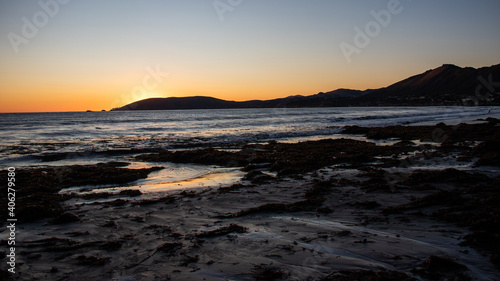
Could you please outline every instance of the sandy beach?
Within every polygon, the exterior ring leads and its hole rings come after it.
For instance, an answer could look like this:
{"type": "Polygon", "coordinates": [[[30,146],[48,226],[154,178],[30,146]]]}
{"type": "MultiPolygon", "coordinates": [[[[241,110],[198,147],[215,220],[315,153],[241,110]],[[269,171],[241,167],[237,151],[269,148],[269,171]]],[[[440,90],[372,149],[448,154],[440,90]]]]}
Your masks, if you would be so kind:
{"type": "MultiPolygon", "coordinates": [[[[496,280],[500,279],[499,234],[500,127],[498,119],[490,118],[469,124],[372,127],[347,126],[334,138],[294,143],[275,142],[235,144],[201,149],[146,151],[133,158],[142,165],[114,161],[93,165],[50,166],[16,171],[16,215],[19,220],[16,239],[16,276],[2,270],[2,279],[27,280],[354,280],[496,280]],[[160,192],[146,192],[138,188],[127,188],[131,183],[161,173],[162,162],[211,165],[236,171],[243,177],[234,182],[191,188],[166,189],[160,192]],[[75,186],[103,186],[114,185],[113,189],[70,189],[75,186]]],[[[1,255],[4,265],[8,254],[2,249],[1,255]]],[[[7,182],[7,174],[2,172],[0,181],[7,182]]],[[[6,198],[2,197],[2,206],[6,205],[6,198]]],[[[3,226],[2,235],[9,231],[3,226]]]]}

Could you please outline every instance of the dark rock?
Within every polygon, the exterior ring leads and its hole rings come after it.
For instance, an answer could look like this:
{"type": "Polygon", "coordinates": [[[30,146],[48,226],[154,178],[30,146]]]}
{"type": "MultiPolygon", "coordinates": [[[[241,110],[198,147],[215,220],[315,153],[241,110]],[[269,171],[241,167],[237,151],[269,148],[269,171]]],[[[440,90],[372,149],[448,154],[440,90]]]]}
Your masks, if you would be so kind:
{"type": "Polygon", "coordinates": [[[178,242],[167,242],[157,247],[157,251],[159,251],[165,253],[169,255],[174,255],[178,250],[182,249],[183,245],[182,243],[178,242]]]}
{"type": "Polygon", "coordinates": [[[478,145],[474,150],[473,155],[478,156],[479,160],[475,164],[475,166],[500,166],[500,140],[496,139],[491,139],[493,140],[488,140],[478,145]]]}
{"type": "Polygon", "coordinates": [[[318,214],[319,213],[326,214],[332,213],[334,211],[331,208],[327,207],[321,207],[317,209],[318,214]]]}
{"type": "Polygon", "coordinates": [[[305,192],[305,197],[307,198],[311,198],[318,197],[322,196],[326,194],[330,191],[332,186],[332,182],[328,181],[323,181],[321,182],[317,182],[309,189],[305,192]]]}
{"type": "Polygon", "coordinates": [[[381,206],[382,205],[375,201],[359,201],[352,204],[355,206],[367,209],[373,209],[377,208],[381,206]]]}
{"type": "Polygon", "coordinates": [[[432,194],[416,200],[410,203],[397,206],[388,207],[383,210],[383,213],[386,215],[396,213],[400,213],[404,211],[422,208],[430,206],[440,205],[455,206],[460,206],[463,204],[464,200],[458,191],[439,191],[432,194]]]}
{"type": "Polygon", "coordinates": [[[199,260],[199,256],[197,255],[193,257],[191,256],[187,256],[187,255],[183,258],[182,262],[178,265],[185,267],[192,263],[197,263],[199,260]]]}
{"type": "Polygon", "coordinates": [[[110,251],[112,251],[117,250],[121,248],[123,243],[120,241],[109,241],[111,242],[106,242],[99,246],[99,249],[110,251]]]}
{"type": "Polygon", "coordinates": [[[236,191],[243,188],[247,187],[247,186],[240,184],[234,184],[228,187],[221,187],[217,189],[216,193],[227,193],[232,191],[236,191]]]}
{"type": "Polygon", "coordinates": [[[142,195],[142,192],[139,190],[124,190],[120,192],[119,195],[134,197],[142,195]]]}
{"type": "Polygon", "coordinates": [[[448,258],[434,256],[430,256],[418,267],[415,270],[416,273],[424,277],[428,278],[432,280],[446,280],[469,281],[472,279],[463,272],[469,270],[465,265],[460,264],[455,261],[448,258]]]}
{"type": "Polygon", "coordinates": [[[258,265],[253,268],[253,274],[252,274],[256,281],[257,280],[273,280],[282,279],[288,275],[281,269],[280,268],[268,265],[260,264],[262,265],[258,265]]]}
{"type": "Polygon", "coordinates": [[[107,220],[109,221],[105,221],[107,222],[101,226],[106,227],[111,227],[115,228],[119,226],[118,225],[115,221],[111,220],[107,220]]]}
{"type": "Polygon", "coordinates": [[[109,206],[113,206],[116,207],[126,205],[124,204],[128,203],[128,201],[123,199],[118,199],[111,201],[104,203],[109,206]]]}
{"type": "Polygon", "coordinates": [[[243,177],[243,180],[249,180],[254,184],[261,184],[266,183],[270,181],[275,179],[275,178],[269,175],[265,174],[260,171],[254,170],[253,170],[249,172],[243,177]]]}
{"type": "Polygon", "coordinates": [[[270,163],[260,163],[258,164],[250,164],[246,166],[242,169],[243,171],[248,172],[255,170],[268,168],[271,167],[272,164],[270,163]]]}
{"type": "Polygon", "coordinates": [[[449,182],[470,183],[475,183],[488,181],[492,180],[489,177],[482,174],[476,173],[471,173],[450,168],[443,170],[431,170],[417,171],[409,175],[408,179],[403,183],[407,185],[412,185],[426,183],[438,183],[449,182]]]}
{"type": "Polygon", "coordinates": [[[401,272],[384,270],[378,271],[360,270],[356,270],[350,271],[344,270],[346,271],[337,271],[319,280],[321,281],[365,281],[417,281],[417,279],[411,277],[406,274],[401,272]]]}
{"type": "Polygon", "coordinates": [[[247,228],[240,226],[236,224],[231,224],[228,226],[226,226],[213,230],[199,233],[195,235],[198,238],[208,238],[212,237],[223,236],[232,233],[245,233],[247,232],[247,228]]]}
{"type": "Polygon", "coordinates": [[[57,217],[53,220],[52,221],[53,224],[64,224],[69,223],[81,221],[77,215],[70,213],[64,213],[57,217]]]}
{"type": "Polygon", "coordinates": [[[77,260],[79,265],[94,266],[102,266],[109,262],[110,261],[110,257],[100,258],[93,256],[89,256],[89,257],[82,255],[81,255],[77,257],[77,260]]]}

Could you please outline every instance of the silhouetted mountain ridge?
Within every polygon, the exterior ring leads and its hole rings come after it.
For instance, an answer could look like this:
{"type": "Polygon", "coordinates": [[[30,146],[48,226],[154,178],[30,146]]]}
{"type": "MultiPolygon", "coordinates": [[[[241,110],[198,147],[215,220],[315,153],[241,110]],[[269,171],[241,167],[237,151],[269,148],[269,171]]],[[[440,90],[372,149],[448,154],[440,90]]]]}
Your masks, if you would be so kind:
{"type": "Polygon", "coordinates": [[[499,104],[497,89],[491,90],[488,81],[500,81],[500,64],[489,67],[485,67],[477,69],[470,67],[462,68],[454,65],[446,64],[442,66],[408,78],[387,87],[375,90],[354,101],[351,105],[364,106],[362,105],[377,106],[413,106],[436,105],[470,105],[474,104],[483,105],[488,105],[499,104]]]}
{"type": "Polygon", "coordinates": [[[186,109],[217,109],[240,108],[288,108],[311,107],[362,106],[414,106],[437,105],[500,105],[499,93],[500,83],[500,64],[489,67],[477,68],[467,67],[463,68],[455,65],[445,64],[440,67],[408,78],[384,88],[364,90],[340,89],[308,96],[296,95],[283,98],[268,100],[253,100],[240,102],[223,100],[211,97],[200,96],[186,97],[152,98],[135,102],[112,110],[163,110],[186,109]]]}

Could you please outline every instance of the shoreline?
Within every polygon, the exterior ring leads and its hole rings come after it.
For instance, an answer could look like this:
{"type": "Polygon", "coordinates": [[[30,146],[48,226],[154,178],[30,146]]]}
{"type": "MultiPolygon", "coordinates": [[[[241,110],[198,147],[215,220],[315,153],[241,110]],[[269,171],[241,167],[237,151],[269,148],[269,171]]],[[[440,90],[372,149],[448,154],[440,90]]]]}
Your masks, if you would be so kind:
{"type": "Polygon", "coordinates": [[[241,168],[245,175],[238,183],[153,194],[126,190],[129,183],[142,179],[161,168],[127,169],[127,163],[113,162],[102,164],[20,170],[17,181],[26,190],[20,190],[18,199],[21,228],[18,235],[20,246],[17,280],[30,280],[46,277],[71,280],[103,279],[148,280],[155,276],[173,280],[253,280],[257,279],[282,280],[355,280],[376,275],[392,280],[425,280],[451,278],[458,280],[493,280],[500,275],[499,238],[497,228],[500,222],[499,169],[500,128],[498,119],[489,118],[478,123],[455,126],[440,124],[429,126],[346,127],[342,132],[370,139],[370,141],[338,138],[294,143],[270,142],[238,145],[239,150],[227,151],[210,148],[179,151],[148,151],[132,159],[149,163],[189,163],[241,168]],[[64,194],[59,191],[65,187],[106,183],[124,188],[115,193],[64,194]],[[383,145],[377,145],[377,141],[388,141],[383,145]],[[440,163],[443,169],[432,169],[440,163]]]}

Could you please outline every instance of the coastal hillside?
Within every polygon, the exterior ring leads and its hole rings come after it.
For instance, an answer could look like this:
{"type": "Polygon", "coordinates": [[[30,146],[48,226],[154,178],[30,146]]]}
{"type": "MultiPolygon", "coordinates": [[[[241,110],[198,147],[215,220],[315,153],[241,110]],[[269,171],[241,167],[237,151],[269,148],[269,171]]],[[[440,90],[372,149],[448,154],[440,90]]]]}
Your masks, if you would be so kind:
{"type": "Polygon", "coordinates": [[[317,107],[373,106],[415,106],[438,105],[500,105],[500,101],[498,88],[500,79],[500,64],[484,68],[461,67],[449,64],[445,65],[408,78],[384,88],[364,90],[340,89],[308,96],[295,95],[284,98],[268,100],[255,100],[239,102],[201,96],[187,97],[153,98],[138,101],[112,110],[165,110],[188,109],[217,109],[240,108],[284,108],[317,107]]]}
{"type": "Polygon", "coordinates": [[[411,77],[384,88],[376,90],[354,101],[349,105],[390,106],[411,106],[434,105],[499,105],[500,68],[500,64],[489,67],[485,67],[477,69],[470,67],[463,68],[453,65],[445,65],[411,77]]]}

